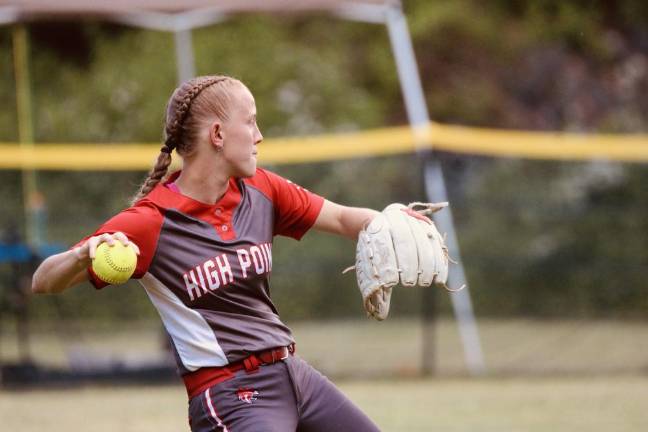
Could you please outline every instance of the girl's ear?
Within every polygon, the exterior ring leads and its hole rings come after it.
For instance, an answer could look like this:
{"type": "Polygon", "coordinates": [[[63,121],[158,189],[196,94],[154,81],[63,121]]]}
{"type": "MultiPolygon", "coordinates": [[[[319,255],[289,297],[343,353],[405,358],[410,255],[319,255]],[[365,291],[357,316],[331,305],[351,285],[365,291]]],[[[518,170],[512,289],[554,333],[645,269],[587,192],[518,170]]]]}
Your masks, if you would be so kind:
{"type": "Polygon", "coordinates": [[[222,150],[223,146],[223,136],[221,124],[216,120],[210,127],[209,131],[210,141],[211,143],[216,149],[218,151],[222,150]]]}

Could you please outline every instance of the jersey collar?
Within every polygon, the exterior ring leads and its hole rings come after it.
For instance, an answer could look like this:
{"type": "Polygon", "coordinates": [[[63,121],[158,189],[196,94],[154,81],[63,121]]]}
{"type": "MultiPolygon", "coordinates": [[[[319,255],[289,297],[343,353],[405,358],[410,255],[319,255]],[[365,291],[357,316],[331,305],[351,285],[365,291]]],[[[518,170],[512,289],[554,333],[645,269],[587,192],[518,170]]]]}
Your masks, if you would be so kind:
{"type": "Polygon", "coordinates": [[[173,208],[187,214],[199,216],[206,212],[212,213],[218,210],[223,213],[227,213],[231,214],[240,201],[241,195],[238,184],[234,178],[230,178],[227,190],[221,199],[213,204],[204,203],[172,190],[167,187],[168,184],[173,182],[180,176],[181,170],[175,172],[163,183],[158,184],[149,194],[146,198],[158,206],[166,209],[173,208]]]}

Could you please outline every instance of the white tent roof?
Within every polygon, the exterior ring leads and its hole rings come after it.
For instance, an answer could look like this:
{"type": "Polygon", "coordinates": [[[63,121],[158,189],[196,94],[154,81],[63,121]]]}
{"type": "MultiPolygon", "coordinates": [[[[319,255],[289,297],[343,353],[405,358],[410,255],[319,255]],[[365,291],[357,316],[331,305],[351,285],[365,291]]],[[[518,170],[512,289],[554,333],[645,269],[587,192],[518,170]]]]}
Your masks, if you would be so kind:
{"type": "Polygon", "coordinates": [[[14,17],[13,21],[69,17],[87,16],[108,18],[129,13],[143,13],[147,12],[156,13],[173,14],[204,9],[217,10],[224,14],[246,12],[267,12],[277,13],[313,11],[328,11],[351,5],[369,5],[400,4],[399,0],[247,0],[97,0],[93,1],[81,0],[0,0],[0,14],[6,15],[10,13],[14,17]]]}

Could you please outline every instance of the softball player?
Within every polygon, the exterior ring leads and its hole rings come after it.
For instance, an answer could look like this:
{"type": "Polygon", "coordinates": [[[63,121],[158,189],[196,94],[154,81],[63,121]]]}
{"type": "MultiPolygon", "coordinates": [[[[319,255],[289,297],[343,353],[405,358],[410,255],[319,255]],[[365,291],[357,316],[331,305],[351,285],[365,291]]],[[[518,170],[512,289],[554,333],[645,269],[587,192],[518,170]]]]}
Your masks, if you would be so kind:
{"type": "Polygon", "coordinates": [[[164,144],[154,167],[130,207],[110,219],[94,233],[66,252],[50,257],[41,264],[33,277],[33,291],[37,293],[57,293],[88,279],[98,290],[106,285],[93,274],[90,265],[98,244],[120,242],[133,245],[139,256],[134,278],[138,279],[157,309],[171,340],[178,367],[188,393],[191,431],[305,431],[377,431],[377,427],[328,380],[295,354],[295,342],[289,328],[283,324],[270,298],[269,277],[273,267],[272,252],[273,236],[282,235],[300,239],[311,227],[355,239],[360,230],[378,213],[372,210],[339,206],[272,173],[257,167],[257,146],[263,139],[256,123],[256,109],[253,95],[239,80],[224,76],[205,76],[192,79],[175,90],[167,106],[164,144]],[[183,158],[183,169],[166,177],[173,149],[183,158]]]}

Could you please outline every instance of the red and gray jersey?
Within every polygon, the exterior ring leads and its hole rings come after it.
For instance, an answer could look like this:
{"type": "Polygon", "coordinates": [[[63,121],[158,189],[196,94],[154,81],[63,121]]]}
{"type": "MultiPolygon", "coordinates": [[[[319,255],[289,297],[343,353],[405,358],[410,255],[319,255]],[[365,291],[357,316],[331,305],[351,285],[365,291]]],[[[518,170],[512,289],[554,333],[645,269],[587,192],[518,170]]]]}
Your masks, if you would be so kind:
{"type": "MultiPolygon", "coordinates": [[[[282,235],[300,239],[314,223],[324,202],[322,198],[273,173],[258,168],[255,176],[247,179],[230,179],[227,192],[216,204],[210,205],[189,198],[167,187],[180,175],[176,172],[164,185],[160,184],[144,198],[106,222],[93,235],[121,231],[140,248],[141,254],[133,277],[139,280],[159,313],[173,344],[180,372],[184,373],[208,366],[220,366],[245,358],[251,353],[279,346],[286,346],[294,342],[291,332],[281,321],[270,297],[269,278],[272,268],[272,236],[282,235]]],[[[91,282],[98,288],[105,286],[89,269],[91,282]]]]}

